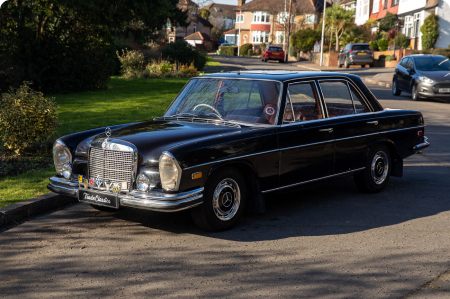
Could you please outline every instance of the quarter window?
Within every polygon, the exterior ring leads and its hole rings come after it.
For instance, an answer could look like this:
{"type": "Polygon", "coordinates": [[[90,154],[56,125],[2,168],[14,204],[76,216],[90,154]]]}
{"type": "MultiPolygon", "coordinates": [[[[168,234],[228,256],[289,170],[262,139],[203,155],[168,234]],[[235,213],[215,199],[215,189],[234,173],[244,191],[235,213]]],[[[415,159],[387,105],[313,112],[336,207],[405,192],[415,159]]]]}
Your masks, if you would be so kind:
{"type": "Polygon", "coordinates": [[[370,111],[364,102],[361,96],[360,95],[352,85],[350,83],[349,87],[350,86],[351,93],[356,113],[361,113],[370,112],[370,111]]]}
{"type": "Polygon", "coordinates": [[[286,104],[284,119],[285,122],[294,121],[299,122],[309,120],[321,119],[321,112],[319,103],[317,95],[315,91],[315,86],[313,82],[303,83],[293,84],[289,85],[288,90],[288,98],[286,104]]]}

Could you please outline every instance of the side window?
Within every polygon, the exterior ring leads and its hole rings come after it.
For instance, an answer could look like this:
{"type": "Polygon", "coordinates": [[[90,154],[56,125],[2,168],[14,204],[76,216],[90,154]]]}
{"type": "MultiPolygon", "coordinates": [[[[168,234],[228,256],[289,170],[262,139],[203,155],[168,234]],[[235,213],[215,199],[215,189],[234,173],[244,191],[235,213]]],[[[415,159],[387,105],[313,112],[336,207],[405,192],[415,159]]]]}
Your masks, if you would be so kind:
{"type": "Polygon", "coordinates": [[[263,105],[262,102],[261,95],[259,91],[258,84],[254,83],[253,82],[250,95],[248,101],[247,108],[252,107],[260,107],[263,105]]]}
{"type": "Polygon", "coordinates": [[[353,101],[356,112],[357,113],[361,113],[370,112],[370,111],[363,100],[360,95],[353,86],[354,85],[349,84],[353,101]]]}
{"type": "Polygon", "coordinates": [[[321,113],[320,106],[316,92],[314,82],[290,84],[288,88],[288,92],[290,97],[290,101],[291,107],[289,107],[289,102],[286,102],[285,116],[284,119],[288,121],[292,120],[292,115],[294,120],[294,121],[298,122],[302,121],[313,120],[322,118],[321,113]]]}
{"type": "Polygon", "coordinates": [[[400,62],[402,63],[400,63],[402,67],[407,68],[407,63],[408,65],[409,58],[405,58],[400,62]]]}
{"type": "Polygon", "coordinates": [[[352,100],[349,89],[345,81],[321,81],[320,85],[329,117],[334,117],[354,114],[355,112],[352,100]]]}
{"type": "Polygon", "coordinates": [[[414,70],[414,63],[413,59],[410,58],[408,59],[407,68],[411,68],[409,69],[414,70]]]}

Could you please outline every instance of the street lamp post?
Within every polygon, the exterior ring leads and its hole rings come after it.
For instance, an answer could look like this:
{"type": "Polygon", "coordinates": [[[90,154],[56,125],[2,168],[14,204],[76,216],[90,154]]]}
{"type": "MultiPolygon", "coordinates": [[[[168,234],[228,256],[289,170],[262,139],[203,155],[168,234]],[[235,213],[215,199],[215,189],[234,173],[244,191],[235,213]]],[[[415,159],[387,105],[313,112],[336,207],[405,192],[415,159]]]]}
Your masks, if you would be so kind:
{"type": "MultiPolygon", "coordinates": [[[[239,22],[239,30],[238,45],[238,57],[240,57],[240,49],[241,33],[241,22],[239,22]]],[[[239,15],[241,19],[242,10],[240,10],[240,15],[239,15]]]]}
{"type": "Polygon", "coordinates": [[[326,4],[326,0],[324,0],[323,15],[322,33],[321,44],[320,61],[320,66],[324,65],[323,64],[323,52],[324,40],[325,22],[326,4]]]}
{"type": "Polygon", "coordinates": [[[398,20],[394,21],[394,35],[395,33],[394,38],[394,52],[393,56],[395,60],[396,56],[395,58],[396,42],[396,38],[397,32],[398,20]]]}

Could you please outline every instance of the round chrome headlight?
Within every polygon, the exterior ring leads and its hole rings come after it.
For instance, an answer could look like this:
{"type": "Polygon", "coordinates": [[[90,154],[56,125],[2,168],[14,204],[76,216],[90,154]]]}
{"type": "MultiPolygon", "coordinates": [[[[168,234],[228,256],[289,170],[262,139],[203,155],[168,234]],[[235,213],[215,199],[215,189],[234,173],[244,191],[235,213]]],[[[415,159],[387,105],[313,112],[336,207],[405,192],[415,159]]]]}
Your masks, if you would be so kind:
{"type": "Polygon", "coordinates": [[[67,163],[62,166],[62,174],[66,179],[70,179],[70,178],[72,174],[72,167],[70,163],[67,163]]]}
{"type": "Polygon", "coordinates": [[[137,178],[137,186],[140,191],[144,191],[144,192],[148,190],[149,189],[150,181],[149,177],[148,176],[144,174],[140,174],[137,178]]]}
{"type": "Polygon", "coordinates": [[[62,141],[58,140],[54,143],[53,150],[53,155],[54,163],[57,174],[62,175],[63,175],[63,165],[67,164],[67,163],[71,164],[71,155],[69,150],[65,144],[62,141]]]}
{"type": "Polygon", "coordinates": [[[178,191],[179,186],[179,182],[181,175],[181,169],[178,164],[175,158],[168,152],[164,152],[160,157],[159,162],[159,169],[161,181],[161,184],[164,189],[168,191],[178,191]]]}

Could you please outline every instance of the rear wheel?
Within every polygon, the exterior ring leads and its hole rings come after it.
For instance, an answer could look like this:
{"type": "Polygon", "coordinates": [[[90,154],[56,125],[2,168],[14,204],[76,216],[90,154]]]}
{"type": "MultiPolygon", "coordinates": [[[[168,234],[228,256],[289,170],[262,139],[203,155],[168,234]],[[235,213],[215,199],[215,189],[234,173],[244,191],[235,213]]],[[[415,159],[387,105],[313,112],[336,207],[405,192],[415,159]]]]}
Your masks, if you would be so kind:
{"type": "Polygon", "coordinates": [[[192,218],[196,225],[203,229],[210,231],[222,231],[232,228],[240,219],[245,207],[247,195],[247,190],[244,179],[240,173],[233,168],[228,168],[218,171],[211,176],[206,183],[204,195],[204,203],[197,207],[191,209],[192,218]]]}
{"type": "Polygon", "coordinates": [[[365,65],[361,65],[361,68],[365,68],[365,65]]]}
{"type": "Polygon", "coordinates": [[[286,61],[282,60],[279,60],[279,63],[284,63],[286,61]]]}
{"type": "Polygon", "coordinates": [[[392,85],[392,94],[396,96],[398,96],[402,93],[401,92],[398,88],[397,85],[397,81],[398,80],[394,79],[392,85]]]}
{"type": "Polygon", "coordinates": [[[371,149],[366,162],[366,166],[364,170],[360,173],[354,176],[356,186],[363,192],[371,193],[375,193],[380,192],[385,188],[388,183],[390,177],[391,169],[391,157],[390,152],[385,145],[377,145],[371,149]]]}
{"type": "Polygon", "coordinates": [[[338,61],[338,68],[341,68],[342,67],[342,63],[341,65],[339,58],[338,61]]]}
{"type": "Polygon", "coordinates": [[[349,64],[347,58],[346,58],[344,62],[344,64],[345,68],[349,68],[350,65],[349,64]]]}

